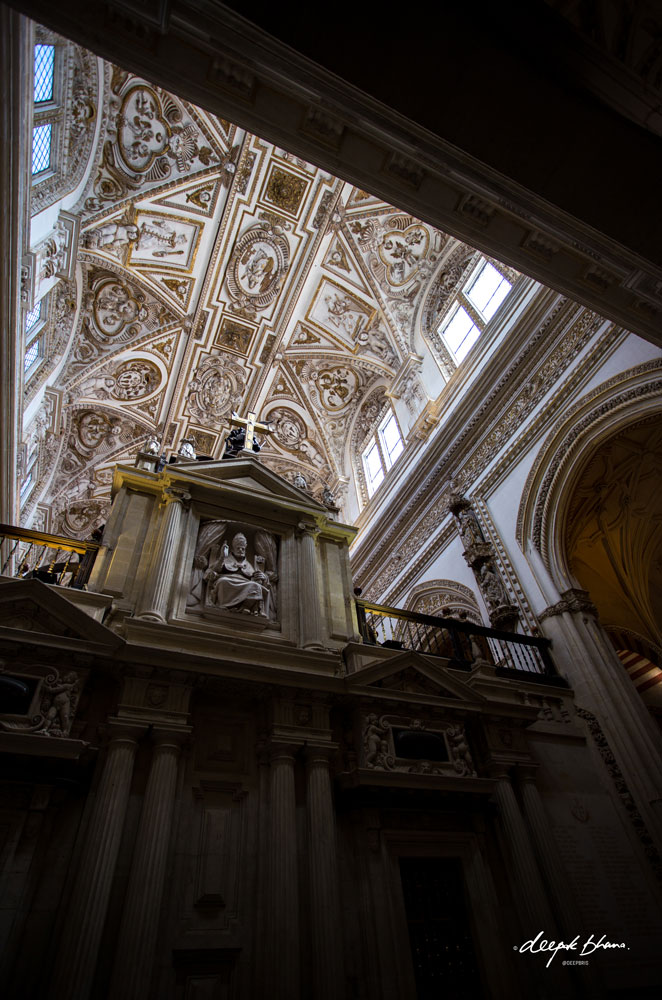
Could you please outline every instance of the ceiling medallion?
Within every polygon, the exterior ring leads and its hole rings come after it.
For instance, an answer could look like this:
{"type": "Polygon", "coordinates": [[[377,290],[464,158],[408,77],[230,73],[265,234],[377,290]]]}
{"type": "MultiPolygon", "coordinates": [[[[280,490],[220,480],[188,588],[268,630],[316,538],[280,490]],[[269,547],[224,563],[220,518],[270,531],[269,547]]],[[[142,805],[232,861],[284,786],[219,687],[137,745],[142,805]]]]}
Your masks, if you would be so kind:
{"type": "Polygon", "coordinates": [[[426,257],[430,241],[427,229],[421,225],[411,225],[402,232],[391,230],[385,233],[378,247],[379,256],[386,269],[386,277],[389,284],[395,287],[401,287],[411,280],[419,269],[419,265],[426,257]]]}
{"type": "Polygon", "coordinates": [[[132,87],[125,97],[118,116],[118,149],[121,159],[129,170],[144,173],[150,168],[157,157],[165,152],[170,142],[171,130],[163,115],[158,97],[152,89],[145,86],[132,87]]]}
{"type": "Polygon", "coordinates": [[[228,267],[227,277],[230,294],[240,304],[256,310],[263,310],[277,297],[289,264],[289,248],[286,238],[273,228],[257,222],[238,241],[228,267]]]}
{"type": "Polygon", "coordinates": [[[246,381],[246,369],[227,356],[213,356],[204,360],[195,373],[191,381],[187,408],[189,413],[204,424],[210,419],[219,421],[228,416],[241,403],[246,381]]]}

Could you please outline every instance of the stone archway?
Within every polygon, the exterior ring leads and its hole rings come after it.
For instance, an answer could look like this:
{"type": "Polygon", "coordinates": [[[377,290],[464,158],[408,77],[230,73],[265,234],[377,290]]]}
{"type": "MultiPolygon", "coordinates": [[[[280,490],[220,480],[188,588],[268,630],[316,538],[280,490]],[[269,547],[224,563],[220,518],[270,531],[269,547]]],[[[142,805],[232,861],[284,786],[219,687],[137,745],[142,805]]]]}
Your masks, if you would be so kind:
{"type": "Polygon", "coordinates": [[[662,645],[662,444],[662,414],[658,413],[620,431],[599,446],[587,460],[569,498],[564,542],[571,571],[596,606],[603,626],[641,696],[649,706],[662,712],[662,671],[656,661],[656,652],[662,645]]]}
{"type": "Polygon", "coordinates": [[[549,591],[550,605],[544,616],[595,604],[605,634],[625,670],[630,662],[629,653],[640,653],[652,664],[646,678],[653,683],[637,688],[650,708],[662,707],[662,683],[657,684],[658,666],[650,651],[662,647],[662,500],[660,469],[662,465],[662,364],[656,360],[638,366],[593,389],[559,420],[539,454],[526,482],[518,517],[517,539],[536,571],[543,590],[549,591]]]}

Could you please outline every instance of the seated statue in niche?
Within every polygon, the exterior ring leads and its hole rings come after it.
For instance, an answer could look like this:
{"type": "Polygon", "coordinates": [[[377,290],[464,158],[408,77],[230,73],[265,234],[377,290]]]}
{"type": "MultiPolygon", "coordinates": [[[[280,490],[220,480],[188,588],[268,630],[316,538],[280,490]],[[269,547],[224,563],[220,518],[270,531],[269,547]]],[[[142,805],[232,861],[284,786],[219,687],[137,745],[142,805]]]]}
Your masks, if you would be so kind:
{"type": "Polygon", "coordinates": [[[189,608],[213,608],[250,614],[275,621],[277,617],[277,542],[273,535],[263,530],[242,529],[243,525],[213,520],[202,525],[199,533],[193,565],[191,588],[187,602],[189,608]],[[247,553],[249,543],[247,535],[251,537],[251,558],[247,553]]]}
{"type": "Polygon", "coordinates": [[[208,601],[220,608],[238,611],[268,617],[266,610],[270,595],[269,579],[264,571],[265,559],[260,556],[255,556],[255,568],[246,556],[247,540],[243,533],[237,533],[232,539],[230,546],[225,543],[222,547],[220,557],[205,573],[205,578],[208,584],[208,601]]]}

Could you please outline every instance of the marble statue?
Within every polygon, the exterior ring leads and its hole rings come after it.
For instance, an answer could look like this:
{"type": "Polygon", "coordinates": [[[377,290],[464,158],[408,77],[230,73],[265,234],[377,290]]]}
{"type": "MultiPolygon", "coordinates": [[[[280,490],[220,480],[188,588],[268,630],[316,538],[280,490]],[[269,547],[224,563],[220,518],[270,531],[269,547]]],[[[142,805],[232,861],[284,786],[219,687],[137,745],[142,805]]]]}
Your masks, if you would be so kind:
{"type": "Polygon", "coordinates": [[[229,546],[225,543],[216,562],[209,567],[204,576],[208,584],[208,601],[219,608],[247,613],[270,618],[270,606],[271,590],[269,578],[265,570],[265,557],[260,555],[254,556],[255,566],[246,558],[247,542],[246,536],[241,532],[234,535],[229,546]]]}

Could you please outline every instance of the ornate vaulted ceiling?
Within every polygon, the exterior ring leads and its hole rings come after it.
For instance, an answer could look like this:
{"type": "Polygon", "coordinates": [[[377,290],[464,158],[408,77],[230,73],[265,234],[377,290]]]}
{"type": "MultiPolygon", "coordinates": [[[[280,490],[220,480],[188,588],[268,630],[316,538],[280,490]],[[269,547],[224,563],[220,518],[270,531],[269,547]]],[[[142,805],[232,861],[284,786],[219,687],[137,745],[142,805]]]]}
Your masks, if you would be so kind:
{"type": "MultiPolygon", "coordinates": [[[[119,461],[132,461],[138,449],[156,434],[166,454],[176,452],[184,438],[192,439],[199,454],[220,458],[232,411],[255,410],[275,428],[262,451],[263,461],[288,480],[302,474],[314,497],[329,489],[347,519],[355,515],[365,495],[355,482],[353,458],[391,400],[405,438],[456,368],[436,329],[441,316],[478,255],[472,249],[300,159],[115,67],[90,68],[88,86],[80,69],[62,124],[70,136],[81,121],[96,129],[92,166],[77,198],[35,251],[42,281],[60,276],[50,293],[47,357],[25,388],[24,460],[39,447],[39,480],[26,499],[21,516],[23,523],[82,536],[107,517],[112,469],[119,461]],[[55,252],[78,227],[75,257],[65,265],[55,252]]],[[[67,42],[68,59],[80,67],[96,60],[67,42]]],[[[40,211],[39,185],[34,185],[33,210],[40,211]]]]}

